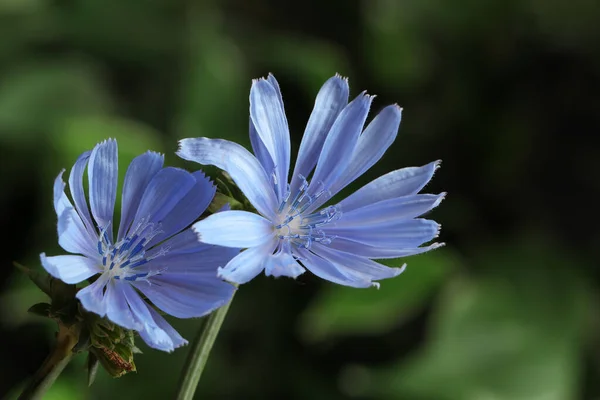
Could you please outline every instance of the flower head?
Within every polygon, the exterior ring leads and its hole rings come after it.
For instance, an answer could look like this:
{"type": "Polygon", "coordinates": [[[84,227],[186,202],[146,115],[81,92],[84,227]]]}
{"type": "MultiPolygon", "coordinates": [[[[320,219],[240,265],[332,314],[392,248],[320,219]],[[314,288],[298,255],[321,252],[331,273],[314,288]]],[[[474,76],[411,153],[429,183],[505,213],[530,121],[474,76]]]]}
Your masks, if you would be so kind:
{"type": "Polygon", "coordinates": [[[434,221],[415,218],[439,205],[445,195],[417,194],[431,178],[439,163],[433,162],[424,166],[396,170],[373,181],[338,203],[322,207],[336,194],[375,164],[395,139],[401,118],[401,110],[396,104],[386,107],[363,129],[373,97],[363,92],[348,104],[349,89],[347,80],[337,75],[329,79],[319,91],[299,149],[298,157],[290,180],[290,136],[279,86],[273,75],[253,82],[250,95],[250,136],[254,155],[235,143],[223,140],[202,138],[180,140],[179,156],[185,159],[219,167],[229,174],[258,212],[228,211],[212,215],[192,226],[203,242],[247,249],[230,261],[219,273],[225,280],[242,284],[250,280],[264,269],[267,275],[297,277],[307,269],[319,277],[339,284],[356,287],[378,286],[373,281],[396,276],[404,270],[384,266],[372,260],[415,255],[439,247],[439,243],[418,247],[438,236],[440,226],[434,221]]]}
{"type": "Polygon", "coordinates": [[[63,169],[54,182],[54,207],[58,217],[58,242],[64,250],[78,255],[41,256],[42,265],[53,276],[69,284],[78,283],[95,275],[100,275],[92,284],[78,291],[77,297],[85,309],[106,317],[120,326],[137,331],[150,347],[168,351],[187,343],[153,307],[143,300],[141,294],[166,313],[181,318],[200,317],[225,304],[231,297],[236,288],[216,277],[217,267],[224,265],[236,254],[236,250],[198,242],[196,234],[187,227],[200,216],[212,200],[216,189],[202,172],[189,173],[183,170],[169,167],[163,168],[163,155],[148,151],[133,160],[127,170],[123,186],[121,218],[115,239],[113,217],[117,190],[118,164],[116,140],[108,140],[95,146],[93,150],[82,154],[71,169],[69,183],[73,204],[64,192],[63,169]],[[85,166],[89,179],[89,208],[83,184],[85,166]]]}

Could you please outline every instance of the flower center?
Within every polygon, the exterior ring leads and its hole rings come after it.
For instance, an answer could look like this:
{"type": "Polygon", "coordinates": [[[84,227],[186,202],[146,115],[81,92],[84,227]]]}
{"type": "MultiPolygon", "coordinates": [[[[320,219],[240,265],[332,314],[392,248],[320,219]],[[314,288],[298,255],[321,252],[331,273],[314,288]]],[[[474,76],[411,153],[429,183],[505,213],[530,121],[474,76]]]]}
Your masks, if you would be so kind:
{"type": "Polygon", "coordinates": [[[114,244],[111,241],[107,232],[108,227],[102,230],[97,243],[99,253],[102,257],[102,263],[105,273],[108,273],[110,278],[132,281],[160,273],[139,272],[135,270],[145,264],[151,260],[167,253],[168,249],[163,247],[154,252],[150,255],[147,254],[146,247],[154,237],[161,233],[154,223],[148,223],[143,220],[141,220],[134,229],[129,232],[124,238],[114,244]]]}
{"type": "Polygon", "coordinates": [[[311,213],[306,213],[306,210],[321,196],[330,194],[324,186],[316,194],[312,195],[307,194],[309,183],[304,177],[300,175],[302,181],[301,185],[292,199],[289,186],[283,200],[280,205],[278,213],[279,218],[275,227],[276,233],[281,240],[287,240],[301,248],[310,248],[313,242],[329,244],[336,236],[326,234],[321,228],[330,222],[339,219],[342,213],[339,205],[329,206],[319,211],[311,213]]]}

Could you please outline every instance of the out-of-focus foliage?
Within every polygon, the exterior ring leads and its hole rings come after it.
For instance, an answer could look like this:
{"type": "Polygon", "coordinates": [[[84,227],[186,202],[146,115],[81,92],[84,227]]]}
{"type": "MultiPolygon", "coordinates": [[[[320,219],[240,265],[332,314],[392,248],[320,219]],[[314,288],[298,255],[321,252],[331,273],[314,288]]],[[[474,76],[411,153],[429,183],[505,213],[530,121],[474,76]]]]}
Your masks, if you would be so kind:
{"type": "MultiPolygon", "coordinates": [[[[53,339],[54,323],[27,313],[29,306],[46,300],[44,295],[10,266],[15,260],[29,266],[39,266],[38,253],[59,254],[52,200],[52,181],[62,168],[70,168],[78,155],[106,137],[118,138],[122,177],[131,158],[149,149],[166,153],[166,164],[197,169],[174,156],[178,138],[198,136],[222,137],[248,145],[248,96],[251,79],[274,72],[281,85],[296,152],[319,85],[336,72],[349,77],[353,95],[365,89],[377,96],[372,111],[397,101],[404,109],[400,135],[385,157],[345,193],[390,170],[440,159],[444,163],[427,190],[433,193],[449,191],[447,199],[430,216],[443,224],[441,239],[449,245],[430,254],[392,261],[394,266],[409,264],[405,273],[375,290],[347,289],[305,275],[296,280],[259,278],[240,288],[201,382],[197,398],[384,399],[431,400],[551,400],[596,399],[600,394],[600,320],[598,316],[600,237],[596,226],[600,181],[598,134],[600,127],[600,4],[591,0],[521,0],[459,1],[379,0],[281,2],[273,0],[0,0],[0,224],[3,228],[0,277],[0,397],[13,398],[46,356],[53,339]]],[[[137,372],[114,380],[101,369],[91,390],[87,388],[86,358],[78,355],[49,393],[47,399],[172,399],[187,348],[168,354],[150,350],[138,342],[144,353],[136,355],[137,372]]],[[[202,321],[172,321],[185,338],[192,340],[202,321]]]]}

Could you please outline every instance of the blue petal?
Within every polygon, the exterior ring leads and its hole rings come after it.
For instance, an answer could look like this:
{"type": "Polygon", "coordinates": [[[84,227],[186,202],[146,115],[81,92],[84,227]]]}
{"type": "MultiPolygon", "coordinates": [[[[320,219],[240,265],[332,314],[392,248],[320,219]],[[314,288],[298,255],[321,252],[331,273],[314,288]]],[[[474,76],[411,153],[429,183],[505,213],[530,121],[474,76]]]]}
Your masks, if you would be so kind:
{"type": "MultiPolygon", "coordinates": [[[[142,266],[136,267],[136,271],[153,274],[160,272],[194,274],[198,274],[209,277],[214,277],[217,267],[224,266],[234,257],[239,253],[238,249],[202,244],[199,244],[204,247],[197,247],[195,252],[174,252],[170,250],[165,255],[159,256],[151,260],[142,266]]],[[[160,244],[159,249],[164,246],[160,244]]],[[[164,247],[168,248],[168,243],[164,247]]],[[[151,252],[146,254],[152,254],[151,252]]]]}
{"type": "Polygon", "coordinates": [[[93,237],[97,236],[97,233],[95,229],[95,225],[91,217],[83,185],[83,179],[84,171],[87,165],[91,152],[87,151],[82,154],[75,163],[70,173],[69,182],[70,191],[74,201],[76,209],[89,233],[93,237]]]}
{"type": "Polygon", "coordinates": [[[217,189],[201,170],[191,174],[197,182],[192,188],[173,208],[163,220],[161,224],[161,232],[147,244],[150,246],[159,243],[186,228],[193,222],[199,218],[211,202],[217,189]]]}
{"type": "Polygon", "coordinates": [[[131,224],[138,208],[143,195],[150,181],[163,166],[164,158],[161,154],[149,151],[137,157],[130,163],[126,173],[123,186],[121,218],[117,240],[121,240],[125,235],[131,224]]]}
{"type": "Polygon", "coordinates": [[[142,329],[143,325],[136,321],[130,309],[125,296],[123,293],[123,286],[130,284],[128,283],[111,279],[106,286],[106,290],[103,301],[105,302],[105,308],[107,317],[113,322],[127,329],[138,330],[142,329]]]}
{"type": "MultiPolygon", "coordinates": [[[[178,318],[201,317],[226,304],[231,298],[235,290],[234,286],[217,278],[216,273],[216,268],[213,268],[211,276],[202,276],[193,278],[187,274],[172,274],[168,271],[161,275],[157,275],[145,280],[139,280],[131,283],[140,291],[155,305],[163,311],[178,318]]],[[[197,262],[202,264],[202,259],[198,257],[197,262]]]]}
{"type": "Polygon", "coordinates": [[[445,243],[434,243],[425,247],[411,247],[407,248],[391,247],[384,247],[372,246],[339,237],[336,238],[328,245],[330,248],[368,258],[377,259],[385,259],[405,257],[420,254],[442,247],[445,243]]]}
{"type": "Polygon", "coordinates": [[[414,218],[438,206],[444,198],[446,192],[438,195],[424,194],[410,195],[381,201],[344,213],[342,209],[342,215],[340,219],[329,225],[335,228],[340,228],[356,226],[359,227],[367,227],[373,224],[386,223],[414,218]]]}
{"type": "Polygon", "coordinates": [[[66,251],[74,253],[80,253],[93,258],[97,253],[96,246],[97,236],[91,233],[86,228],[80,216],[76,211],[64,192],[65,184],[62,179],[63,169],[56,178],[54,182],[53,192],[54,206],[58,219],[57,227],[59,240],[59,243],[66,251]]]}
{"type": "Polygon", "coordinates": [[[280,251],[271,256],[266,258],[265,269],[265,275],[270,276],[278,277],[285,276],[290,277],[294,279],[306,271],[289,252],[280,251]]]}
{"type": "Polygon", "coordinates": [[[416,247],[437,237],[441,226],[434,221],[422,219],[413,219],[398,222],[393,220],[366,226],[356,226],[340,228],[336,228],[324,227],[323,230],[326,234],[348,239],[372,246],[386,247],[409,248],[416,247]]]}
{"type": "Polygon", "coordinates": [[[195,139],[184,139],[179,142],[180,147],[177,153],[181,158],[207,165],[213,165],[226,171],[252,204],[262,215],[273,218],[278,204],[271,182],[267,174],[257,159],[243,147],[233,142],[217,139],[197,138],[195,139]]]}
{"type": "Polygon", "coordinates": [[[257,246],[267,242],[275,236],[274,229],[272,222],[258,215],[250,212],[233,210],[213,214],[202,220],[194,224],[192,228],[198,235],[198,239],[205,243],[229,247],[242,248],[247,248],[257,246]]]}
{"type": "Polygon", "coordinates": [[[301,175],[307,178],[315,166],[324,144],[326,138],[339,114],[348,103],[349,89],[347,80],[338,75],[336,75],[325,82],[316,97],[315,104],[307,125],[301,142],[293,175],[291,187],[293,193],[297,189],[301,181],[299,177],[301,175]]]}
{"type": "MultiPolygon", "coordinates": [[[[283,103],[277,89],[268,81],[263,79],[258,79],[253,82],[250,94],[250,113],[252,121],[260,138],[271,156],[275,166],[277,189],[280,201],[287,189],[288,176],[290,163],[290,137],[287,121],[283,107],[283,103]]],[[[272,171],[265,171],[269,173],[272,171]]]]}
{"type": "Polygon", "coordinates": [[[149,346],[159,350],[170,352],[177,348],[189,344],[160,314],[150,307],[149,308],[149,312],[155,323],[157,328],[161,329],[168,337],[168,341],[155,341],[155,336],[148,331],[144,330],[139,333],[142,338],[149,346]]]}
{"type": "Polygon", "coordinates": [[[112,222],[116,197],[118,174],[118,162],[117,143],[114,139],[110,139],[95,146],[91,154],[88,167],[89,191],[90,204],[92,213],[99,227],[104,228],[108,227],[112,222]]]}
{"type": "Polygon", "coordinates": [[[367,278],[351,271],[345,270],[331,262],[321,257],[306,249],[298,248],[295,251],[301,259],[303,265],[314,274],[321,278],[341,285],[359,288],[365,288],[373,286],[373,283],[367,278]]]}
{"type": "MultiPolygon", "coordinates": [[[[346,106],[339,115],[332,127],[324,143],[323,148],[319,157],[314,175],[311,180],[310,186],[308,190],[311,195],[323,189],[329,190],[332,185],[347,168],[351,160],[354,150],[368,113],[370,105],[372,101],[372,97],[363,93],[346,106]]],[[[329,196],[321,196],[308,210],[308,212],[317,208],[328,200],[329,196]]]]}
{"type": "Polygon", "coordinates": [[[411,167],[405,168],[391,172],[376,179],[364,186],[341,202],[339,204],[345,212],[387,199],[416,194],[429,182],[439,165],[439,160],[420,167],[411,167]]]}
{"type": "Polygon", "coordinates": [[[92,259],[98,259],[97,240],[91,237],[89,232],[84,226],[78,213],[72,208],[65,208],[59,217],[57,223],[58,241],[60,246],[65,250],[71,253],[82,254],[92,259]]]}
{"type": "MultiPolygon", "coordinates": [[[[216,246],[203,243],[199,241],[196,233],[190,228],[171,237],[160,245],[148,250],[146,253],[151,259],[161,248],[168,248],[168,256],[175,254],[184,254],[207,250],[216,247],[216,246]]],[[[226,248],[219,248],[222,249],[226,248]]]]}
{"type": "Polygon", "coordinates": [[[266,79],[273,87],[276,91],[278,100],[279,100],[281,108],[284,109],[284,105],[283,101],[280,87],[278,82],[272,73],[269,73],[266,79]]]}
{"type": "Polygon", "coordinates": [[[131,226],[136,227],[139,223],[143,221],[147,223],[162,223],[165,218],[173,209],[179,201],[185,197],[196,184],[195,178],[187,172],[181,169],[171,167],[167,167],[156,173],[147,186],[145,190],[135,217],[131,226]]]}
{"type": "Polygon", "coordinates": [[[140,335],[145,342],[151,347],[165,351],[172,351],[177,347],[187,343],[168,323],[145,302],[141,298],[130,285],[123,285],[122,289],[135,319],[143,328],[139,330],[140,335]]]}
{"type": "Polygon", "coordinates": [[[96,281],[77,292],[76,296],[80,301],[83,307],[88,311],[93,312],[101,316],[106,316],[106,303],[104,300],[104,290],[109,280],[108,274],[102,274],[96,281]]]}
{"type": "Polygon", "coordinates": [[[65,170],[63,169],[58,175],[55,179],[53,187],[53,202],[55,211],[58,218],[63,213],[66,208],[73,208],[73,206],[69,200],[64,192],[65,184],[62,179],[62,175],[64,174],[65,170]]]}
{"type": "Polygon", "coordinates": [[[234,258],[223,268],[218,268],[218,276],[223,279],[230,282],[240,284],[246,283],[258,275],[264,269],[267,258],[271,256],[277,245],[278,240],[272,240],[262,245],[250,248],[242,252],[234,258]]]}
{"type": "Polygon", "coordinates": [[[364,257],[360,257],[353,254],[343,252],[331,249],[316,242],[311,248],[313,252],[337,266],[342,270],[352,273],[357,273],[371,281],[376,280],[391,278],[396,276],[403,272],[404,268],[391,268],[383,265],[364,257]]]}
{"type": "Polygon", "coordinates": [[[41,253],[40,258],[43,266],[49,274],[56,278],[61,280],[66,283],[71,284],[76,284],[102,271],[97,262],[84,256],[70,255],[66,255],[46,257],[45,253],[41,253]]]}
{"type": "Polygon", "coordinates": [[[253,152],[267,174],[268,175],[275,171],[273,162],[272,158],[258,134],[254,125],[250,117],[249,124],[249,135],[253,152]]]}
{"type": "Polygon", "coordinates": [[[333,195],[353,181],[374,165],[383,155],[396,138],[401,119],[401,109],[396,105],[392,105],[383,109],[366,128],[359,138],[355,149],[352,155],[352,159],[342,175],[330,189],[333,195]]]}

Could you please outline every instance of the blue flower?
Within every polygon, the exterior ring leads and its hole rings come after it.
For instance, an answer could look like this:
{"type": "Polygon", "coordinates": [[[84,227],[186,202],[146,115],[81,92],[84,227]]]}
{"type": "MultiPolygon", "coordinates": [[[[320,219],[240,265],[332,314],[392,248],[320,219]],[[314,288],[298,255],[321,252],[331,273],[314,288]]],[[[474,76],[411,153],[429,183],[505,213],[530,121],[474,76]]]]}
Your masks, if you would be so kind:
{"type": "Polygon", "coordinates": [[[69,185],[74,206],[64,192],[63,169],[54,182],[54,207],[58,217],[58,237],[60,246],[66,251],[77,255],[41,256],[42,265],[53,276],[69,284],[76,284],[96,275],[100,275],[92,284],[78,291],[77,297],[85,309],[106,317],[124,328],[136,330],[148,345],[157,349],[168,351],[187,343],[164,318],[140,296],[140,292],[165,313],[181,318],[200,317],[227,303],[235,290],[233,286],[217,278],[217,267],[225,264],[240,251],[198,242],[196,234],[187,227],[200,216],[212,200],[216,189],[202,172],[189,173],[177,168],[163,167],[163,156],[150,151],[134,159],[127,169],[123,186],[121,219],[115,241],[113,230],[113,217],[117,190],[118,168],[117,143],[112,139],[99,144],[79,157],[70,172],[69,185]],[[83,177],[86,166],[89,180],[89,209],[83,185],[83,177]]]}
{"type": "Polygon", "coordinates": [[[341,202],[322,208],[334,195],[361,175],[377,162],[395,139],[401,118],[401,110],[396,104],[386,107],[362,130],[373,98],[363,92],[348,104],[349,87],[346,79],[337,75],[327,80],[318,94],[300,146],[298,157],[290,182],[288,178],[290,167],[290,136],[279,86],[273,75],[265,79],[254,80],[250,94],[250,137],[255,156],[241,146],[225,140],[202,138],[180,140],[179,156],[187,160],[217,166],[228,173],[259,213],[228,211],[213,215],[191,226],[202,242],[246,249],[218,271],[219,275],[230,282],[245,283],[264,270],[267,275],[297,277],[307,269],[319,277],[340,284],[355,287],[379,286],[374,281],[397,276],[403,269],[390,268],[371,260],[408,256],[425,252],[443,245],[438,242],[425,247],[418,247],[437,237],[440,227],[435,221],[415,218],[438,206],[445,194],[417,194],[433,176],[440,162],[433,162],[421,167],[405,168],[391,172],[369,183],[341,202]]]}

